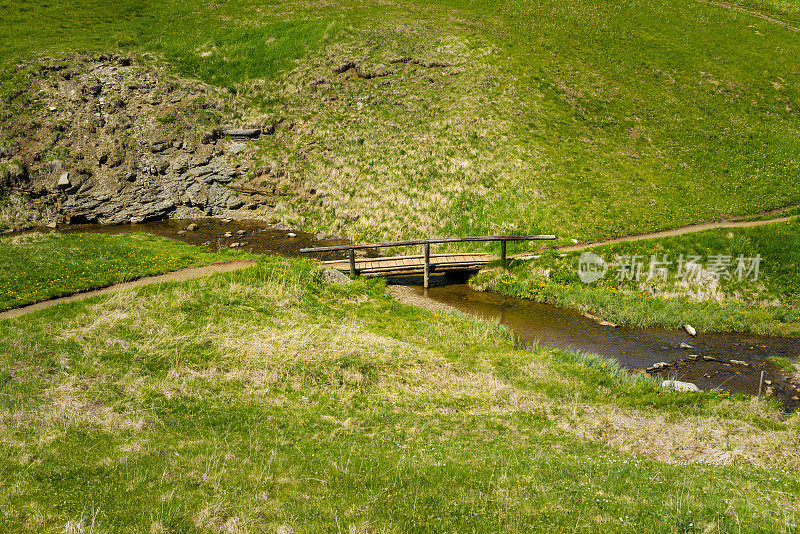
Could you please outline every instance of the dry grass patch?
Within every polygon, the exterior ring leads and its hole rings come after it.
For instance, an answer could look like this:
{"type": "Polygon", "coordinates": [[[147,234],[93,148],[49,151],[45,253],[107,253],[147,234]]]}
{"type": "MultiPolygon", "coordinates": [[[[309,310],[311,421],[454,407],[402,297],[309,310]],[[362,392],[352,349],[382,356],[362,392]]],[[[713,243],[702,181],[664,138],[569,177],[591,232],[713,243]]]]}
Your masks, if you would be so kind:
{"type": "MultiPolygon", "coordinates": [[[[786,426],[779,430],[768,430],[743,421],[725,417],[687,416],[649,411],[626,410],[612,405],[597,406],[591,405],[580,405],[576,411],[562,410],[551,416],[559,428],[589,440],[608,443],[612,447],[628,453],[641,455],[669,463],[696,462],[720,465],[747,464],[759,467],[779,466],[794,469],[800,466],[800,435],[797,430],[800,423],[800,416],[793,415],[786,426]]],[[[775,415],[771,411],[759,410],[768,415],[775,415]]]]}

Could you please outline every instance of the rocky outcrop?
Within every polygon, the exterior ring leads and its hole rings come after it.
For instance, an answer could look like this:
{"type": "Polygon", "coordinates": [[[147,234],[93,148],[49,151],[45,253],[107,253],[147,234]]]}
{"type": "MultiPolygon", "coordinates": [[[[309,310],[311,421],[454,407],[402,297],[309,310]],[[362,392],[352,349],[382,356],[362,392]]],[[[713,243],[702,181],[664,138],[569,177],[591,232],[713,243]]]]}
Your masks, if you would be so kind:
{"type": "Polygon", "coordinates": [[[172,216],[240,216],[236,210],[247,210],[250,218],[258,208],[275,203],[270,197],[286,192],[269,173],[259,169],[258,178],[266,187],[249,191],[246,185],[253,176],[250,167],[250,140],[274,131],[274,126],[224,124],[224,103],[231,97],[203,84],[177,80],[157,65],[144,65],[136,59],[113,56],[82,56],[55,60],[46,58],[37,62],[18,66],[17,74],[27,88],[0,105],[0,196],[13,192],[32,198],[31,206],[47,207],[60,222],[118,224],[172,216]]]}

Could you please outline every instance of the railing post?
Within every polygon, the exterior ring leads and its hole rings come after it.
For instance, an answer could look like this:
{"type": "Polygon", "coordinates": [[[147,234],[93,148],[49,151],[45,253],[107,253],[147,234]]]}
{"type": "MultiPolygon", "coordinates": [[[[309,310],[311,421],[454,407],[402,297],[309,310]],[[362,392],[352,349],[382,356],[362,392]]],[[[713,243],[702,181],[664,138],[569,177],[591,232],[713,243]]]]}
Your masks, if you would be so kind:
{"type": "Polygon", "coordinates": [[[501,240],[500,243],[501,243],[501,247],[500,258],[501,262],[504,267],[506,266],[506,240],[501,240]]]}
{"type": "Polygon", "coordinates": [[[357,274],[356,270],[355,261],[355,253],[353,248],[349,249],[349,264],[350,274],[351,276],[355,276],[357,274]]]}
{"type": "Polygon", "coordinates": [[[430,266],[430,243],[425,242],[424,247],[424,288],[427,289],[429,288],[430,266]]]}

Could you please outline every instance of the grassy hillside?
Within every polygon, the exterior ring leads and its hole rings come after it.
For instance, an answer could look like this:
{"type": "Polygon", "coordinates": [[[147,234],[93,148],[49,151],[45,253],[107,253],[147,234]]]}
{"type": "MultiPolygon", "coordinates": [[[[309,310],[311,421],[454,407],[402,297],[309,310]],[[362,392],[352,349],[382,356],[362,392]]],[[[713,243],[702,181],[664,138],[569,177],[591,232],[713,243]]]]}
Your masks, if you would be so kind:
{"type": "Polygon", "coordinates": [[[45,234],[33,233],[0,238],[0,310],[72,293],[105,286],[145,276],[160,274],[192,266],[198,266],[243,256],[232,252],[213,253],[183,243],[144,234],[133,234],[114,236],[99,234],[45,234]]]}
{"type": "Polygon", "coordinates": [[[508,270],[498,268],[479,274],[469,282],[473,287],[592,312],[617,323],[633,326],[665,325],[676,328],[688,323],[703,331],[745,331],[799,335],[800,263],[800,222],[794,216],[790,221],[749,228],[724,228],[683,235],[604,245],[565,254],[550,252],[537,259],[513,262],[508,270]],[[591,252],[603,258],[609,265],[604,277],[591,283],[583,283],[579,277],[579,258],[585,252],[591,252]],[[696,267],[686,267],[692,260],[696,267]]]}
{"type": "MultiPolygon", "coordinates": [[[[263,140],[263,162],[274,172],[264,180],[290,181],[296,193],[279,200],[274,209],[277,217],[300,225],[362,238],[500,232],[551,232],[587,240],[799,205],[797,111],[799,74],[794,64],[800,42],[793,27],[717,5],[686,0],[619,2],[550,0],[546,2],[415,1],[398,4],[336,1],[325,4],[243,1],[216,2],[122,1],[110,8],[99,2],[44,3],[30,0],[0,7],[0,52],[9,62],[43,53],[63,54],[78,50],[129,50],[159,54],[180,73],[232,88],[241,99],[235,106],[241,121],[277,122],[277,133],[263,140]],[[355,68],[337,71],[352,61],[355,68]]],[[[790,22],[798,15],[790,4],[767,2],[742,4],[790,22]]]]}
{"type": "Polygon", "coordinates": [[[781,417],[775,407],[711,393],[678,394],[662,390],[651,382],[613,371],[613,365],[590,357],[540,348],[530,353],[516,350],[508,330],[456,314],[423,312],[394,303],[376,280],[329,286],[321,283],[319,268],[308,262],[271,258],[250,269],[181,283],[160,284],[47,309],[19,319],[0,321],[0,491],[0,527],[3,531],[66,532],[292,532],[569,531],[592,532],[773,532],[794,530],[799,511],[798,416],[781,417]]]}

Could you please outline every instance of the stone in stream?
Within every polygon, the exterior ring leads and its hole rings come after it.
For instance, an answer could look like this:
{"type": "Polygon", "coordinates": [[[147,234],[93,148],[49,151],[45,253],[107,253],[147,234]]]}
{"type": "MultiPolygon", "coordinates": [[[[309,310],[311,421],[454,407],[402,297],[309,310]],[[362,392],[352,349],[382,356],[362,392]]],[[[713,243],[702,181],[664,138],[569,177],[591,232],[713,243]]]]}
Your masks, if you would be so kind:
{"type": "Polygon", "coordinates": [[[746,362],[745,361],[735,360],[730,360],[730,364],[735,365],[747,367],[750,364],[746,362]]]}
{"type": "Polygon", "coordinates": [[[689,354],[686,358],[687,360],[696,361],[698,360],[699,356],[695,354],[689,354]]]}
{"type": "Polygon", "coordinates": [[[769,387],[766,387],[764,392],[765,396],[769,397],[774,396],[774,392],[773,388],[768,386],[769,387]]]}
{"type": "Polygon", "coordinates": [[[680,344],[680,348],[683,349],[690,349],[694,348],[693,346],[683,342],[681,343],[680,344]]]}
{"type": "Polygon", "coordinates": [[[661,384],[662,388],[669,388],[673,389],[677,391],[689,392],[696,391],[694,392],[701,391],[695,384],[691,383],[674,380],[665,380],[661,384]]]}
{"type": "Polygon", "coordinates": [[[194,231],[198,229],[198,225],[196,223],[192,223],[187,226],[186,230],[190,231],[194,231]]]}
{"type": "Polygon", "coordinates": [[[707,355],[703,355],[703,360],[708,361],[719,361],[715,357],[707,355]]]}
{"type": "Polygon", "coordinates": [[[652,368],[657,369],[661,369],[666,368],[671,366],[672,364],[665,362],[658,362],[653,364],[652,368]]]}
{"type": "Polygon", "coordinates": [[[298,235],[292,232],[289,232],[288,234],[287,232],[287,237],[292,238],[298,237],[296,236],[298,235]]]}
{"type": "Polygon", "coordinates": [[[694,336],[696,335],[696,331],[695,328],[688,324],[686,324],[685,323],[684,328],[689,335],[694,336]]]}

